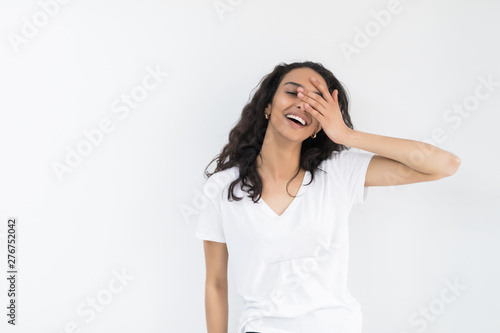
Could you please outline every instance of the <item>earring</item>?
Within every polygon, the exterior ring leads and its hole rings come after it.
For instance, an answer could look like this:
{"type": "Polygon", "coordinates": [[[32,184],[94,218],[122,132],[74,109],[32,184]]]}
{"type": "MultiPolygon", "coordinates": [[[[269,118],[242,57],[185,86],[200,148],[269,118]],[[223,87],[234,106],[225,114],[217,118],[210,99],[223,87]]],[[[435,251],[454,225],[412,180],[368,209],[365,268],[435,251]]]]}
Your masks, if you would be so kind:
{"type": "Polygon", "coordinates": [[[265,118],[268,119],[269,119],[269,114],[265,113],[265,118]]]}
{"type": "Polygon", "coordinates": [[[311,134],[311,138],[314,138],[312,139],[316,138],[316,134],[313,134],[312,136],[311,134]]]}

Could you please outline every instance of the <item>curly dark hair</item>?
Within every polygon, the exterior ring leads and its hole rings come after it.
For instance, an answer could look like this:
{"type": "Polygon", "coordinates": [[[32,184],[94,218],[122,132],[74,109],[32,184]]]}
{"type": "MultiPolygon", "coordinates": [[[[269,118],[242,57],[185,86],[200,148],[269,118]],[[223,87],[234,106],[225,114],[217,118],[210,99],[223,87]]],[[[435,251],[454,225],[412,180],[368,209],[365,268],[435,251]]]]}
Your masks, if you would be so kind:
{"type": "MultiPolygon", "coordinates": [[[[322,76],[326,83],[330,94],[336,89],[338,90],[338,102],[344,122],[350,128],[354,130],[348,110],[348,100],[346,92],[342,84],[333,74],[320,63],[305,61],[287,64],[283,62],[275,66],[274,70],[261,79],[256,92],[243,109],[239,120],[229,134],[228,142],[221,151],[207,166],[204,171],[207,178],[218,172],[237,166],[239,170],[239,177],[230,184],[228,195],[228,200],[240,201],[242,198],[234,195],[234,186],[242,182],[241,190],[247,190],[251,199],[256,203],[261,198],[263,185],[262,180],[257,171],[257,164],[256,159],[261,150],[268,124],[268,120],[263,116],[263,112],[267,105],[272,102],[277,89],[285,75],[293,69],[308,67],[312,69],[322,76]],[[218,161],[214,173],[206,171],[214,161],[218,161]]],[[[295,175],[287,184],[287,193],[289,183],[298,175],[301,166],[304,170],[311,172],[312,178],[308,185],[314,180],[314,172],[322,161],[331,157],[333,152],[339,152],[350,148],[334,142],[321,129],[313,140],[310,136],[302,142],[299,169],[295,175]]]]}

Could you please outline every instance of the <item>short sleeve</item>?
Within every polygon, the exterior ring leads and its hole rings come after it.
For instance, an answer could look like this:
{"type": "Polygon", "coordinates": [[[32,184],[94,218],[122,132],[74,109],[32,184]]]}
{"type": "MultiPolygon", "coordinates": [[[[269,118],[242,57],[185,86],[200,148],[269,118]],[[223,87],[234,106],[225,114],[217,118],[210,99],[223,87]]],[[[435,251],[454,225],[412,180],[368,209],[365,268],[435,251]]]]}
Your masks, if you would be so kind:
{"type": "MultiPolygon", "coordinates": [[[[195,238],[204,240],[208,240],[222,243],[226,243],[220,211],[220,193],[219,193],[209,195],[203,194],[205,199],[205,205],[200,211],[197,222],[197,226],[195,234],[195,238]]],[[[205,184],[203,193],[208,193],[207,189],[211,183],[209,178],[205,184]]]]}
{"type": "Polygon", "coordinates": [[[341,176],[344,180],[352,203],[364,203],[366,199],[368,188],[364,186],[366,174],[369,163],[374,155],[375,154],[364,152],[360,152],[349,150],[344,150],[339,153],[338,158],[338,169],[341,176]]]}

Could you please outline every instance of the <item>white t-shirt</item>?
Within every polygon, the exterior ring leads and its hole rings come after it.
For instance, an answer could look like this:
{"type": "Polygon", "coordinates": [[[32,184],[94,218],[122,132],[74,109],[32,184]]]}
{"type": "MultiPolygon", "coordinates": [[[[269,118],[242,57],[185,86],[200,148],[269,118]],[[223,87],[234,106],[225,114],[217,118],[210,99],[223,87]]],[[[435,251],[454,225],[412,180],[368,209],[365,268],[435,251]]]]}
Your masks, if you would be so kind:
{"type": "Polygon", "coordinates": [[[239,176],[239,169],[235,167],[216,173],[206,180],[203,189],[208,203],[200,212],[195,238],[225,243],[228,250],[228,268],[234,279],[236,291],[244,303],[238,326],[237,333],[244,333],[250,331],[269,333],[361,333],[362,317],[360,304],[351,295],[347,287],[347,279],[349,248],[348,237],[348,219],[353,203],[365,201],[368,189],[363,186],[368,165],[374,154],[345,150],[333,153],[331,158],[322,161],[319,167],[327,172],[316,170],[314,180],[310,185],[311,173],[306,171],[302,185],[296,197],[279,217],[262,199],[255,203],[248,197],[248,193],[241,190],[241,181],[235,188],[235,195],[244,198],[240,201],[227,201],[229,184],[239,176]]]}

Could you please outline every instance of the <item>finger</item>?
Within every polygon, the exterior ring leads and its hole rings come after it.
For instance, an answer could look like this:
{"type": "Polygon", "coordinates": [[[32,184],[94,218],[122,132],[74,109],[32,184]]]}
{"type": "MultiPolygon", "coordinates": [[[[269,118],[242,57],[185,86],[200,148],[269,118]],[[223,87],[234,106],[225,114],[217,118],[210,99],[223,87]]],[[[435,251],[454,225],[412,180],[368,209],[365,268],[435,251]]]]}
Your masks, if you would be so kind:
{"type": "Polygon", "coordinates": [[[313,108],[307,103],[305,105],[306,110],[313,116],[321,123],[324,116],[322,113],[317,110],[313,108]]]}
{"type": "Polygon", "coordinates": [[[314,77],[311,77],[311,81],[318,89],[322,94],[324,99],[328,102],[329,102],[333,101],[327,88],[314,77]]]}
{"type": "MultiPolygon", "coordinates": [[[[317,98],[323,100],[320,96],[317,95],[306,90],[303,90],[303,92],[298,92],[297,96],[307,103],[308,103],[316,109],[322,108],[326,108],[325,107],[321,102],[316,99],[317,98]],[[312,96],[316,97],[316,98],[312,98],[312,96]]],[[[326,101],[323,102],[326,103],[326,101]]]]}
{"type": "Polygon", "coordinates": [[[335,103],[338,104],[338,91],[336,88],[332,93],[332,98],[335,103]]]}

